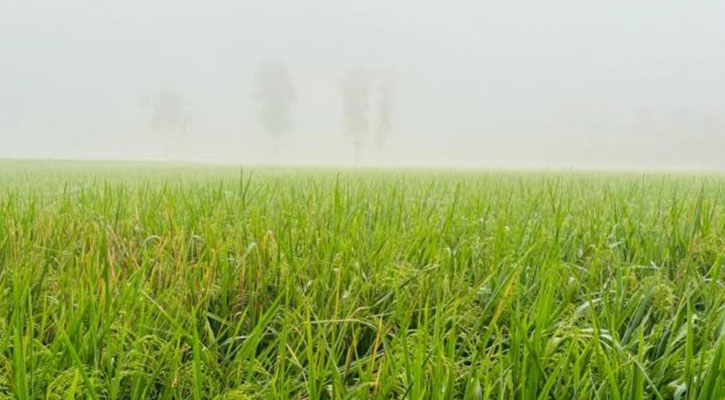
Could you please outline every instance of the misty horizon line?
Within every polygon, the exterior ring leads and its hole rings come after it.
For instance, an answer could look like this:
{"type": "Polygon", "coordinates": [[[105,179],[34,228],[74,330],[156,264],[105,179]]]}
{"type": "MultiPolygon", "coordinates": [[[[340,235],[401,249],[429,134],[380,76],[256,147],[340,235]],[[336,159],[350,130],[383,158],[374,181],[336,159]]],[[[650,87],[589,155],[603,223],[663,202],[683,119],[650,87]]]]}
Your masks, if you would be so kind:
{"type": "Polygon", "coordinates": [[[418,163],[410,162],[406,163],[364,162],[359,164],[351,163],[317,162],[248,162],[203,158],[187,158],[179,159],[160,157],[117,157],[111,158],[89,157],[68,157],[58,156],[50,157],[36,156],[10,157],[0,156],[0,163],[42,163],[117,164],[147,164],[152,166],[207,167],[215,167],[226,168],[230,167],[283,169],[289,168],[337,170],[415,170],[493,172],[614,172],[684,172],[725,173],[725,168],[703,165],[646,166],[635,164],[624,165],[620,164],[598,165],[554,164],[548,165],[532,163],[528,165],[518,164],[507,165],[479,163],[468,163],[452,164],[443,162],[437,163],[418,163]]]}

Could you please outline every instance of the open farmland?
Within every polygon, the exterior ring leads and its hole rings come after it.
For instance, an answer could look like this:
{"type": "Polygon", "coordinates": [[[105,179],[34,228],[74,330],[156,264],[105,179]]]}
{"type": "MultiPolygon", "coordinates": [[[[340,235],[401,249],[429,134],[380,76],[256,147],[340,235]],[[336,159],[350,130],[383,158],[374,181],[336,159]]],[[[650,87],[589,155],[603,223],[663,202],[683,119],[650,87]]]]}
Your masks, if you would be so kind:
{"type": "Polygon", "coordinates": [[[333,399],[718,399],[725,390],[723,259],[725,252],[725,176],[700,174],[559,172],[471,172],[240,168],[184,165],[0,161],[0,397],[64,399],[333,399]]]}

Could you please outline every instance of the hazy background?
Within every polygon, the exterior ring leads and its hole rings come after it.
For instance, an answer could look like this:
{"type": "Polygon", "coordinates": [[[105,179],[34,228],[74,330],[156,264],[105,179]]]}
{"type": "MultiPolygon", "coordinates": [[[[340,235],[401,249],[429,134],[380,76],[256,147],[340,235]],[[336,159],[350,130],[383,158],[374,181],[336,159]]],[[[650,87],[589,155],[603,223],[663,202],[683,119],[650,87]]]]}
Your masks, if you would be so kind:
{"type": "Polygon", "coordinates": [[[168,138],[153,128],[153,101],[159,91],[171,90],[183,97],[188,133],[175,157],[199,161],[304,164],[353,164],[353,141],[344,135],[341,81],[349,70],[385,71],[393,77],[390,136],[385,147],[378,149],[369,138],[362,151],[363,164],[523,167],[725,167],[725,4],[722,0],[420,1],[306,1],[0,0],[0,157],[65,158],[161,159],[168,155],[168,138]],[[284,63],[295,91],[288,132],[282,136],[275,156],[271,139],[258,118],[259,103],[254,90],[254,76],[264,59],[284,63]]]}

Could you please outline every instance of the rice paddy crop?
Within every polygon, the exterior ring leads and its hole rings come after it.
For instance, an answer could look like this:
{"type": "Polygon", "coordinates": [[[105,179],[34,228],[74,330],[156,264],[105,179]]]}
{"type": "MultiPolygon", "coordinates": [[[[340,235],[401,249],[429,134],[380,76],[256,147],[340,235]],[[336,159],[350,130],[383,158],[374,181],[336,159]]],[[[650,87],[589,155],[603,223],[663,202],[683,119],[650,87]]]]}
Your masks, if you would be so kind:
{"type": "Polygon", "coordinates": [[[558,172],[479,172],[283,169],[140,164],[9,162],[0,162],[0,398],[101,399],[719,399],[725,394],[723,255],[725,251],[725,176],[701,174],[558,172]]]}

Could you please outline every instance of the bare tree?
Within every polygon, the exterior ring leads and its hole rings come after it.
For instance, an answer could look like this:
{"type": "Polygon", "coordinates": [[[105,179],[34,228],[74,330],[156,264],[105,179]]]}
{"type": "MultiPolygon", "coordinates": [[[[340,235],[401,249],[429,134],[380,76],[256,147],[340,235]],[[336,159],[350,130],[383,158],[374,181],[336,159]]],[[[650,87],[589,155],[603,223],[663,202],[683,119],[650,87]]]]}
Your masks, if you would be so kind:
{"type": "Polygon", "coordinates": [[[355,148],[354,153],[355,164],[360,163],[362,156],[362,150],[368,134],[369,126],[369,115],[370,77],[362,69],[351,69],[343,78],[341,84],[341,90],[343,114],[345,127],[345,134],[353,139],[355,148]]]}
{"type": "Polygon", "coordinates": [[[255,96],[259,104],[258,118],[273,141],[273,151],[276,158],[281,136],[288,131],[291,125],[290,115],[296,96],[290,76],[285,66],[281,62],[273,60],[262,61],[254,78],[255,88],[255,96]]]}
{"type": "Polygon", "coordinates": [[[170,89],[165,88],[159,90],[151,100],[152,112],[152,118],[151,122],[153,130],[163,135],[165,143],[165,157],[170,158],[182,157],[187,143],[191,120],[191,114],[188,110],[184,97],[180,92],[170,89]]]}

